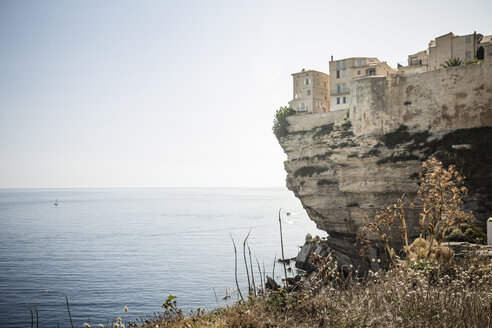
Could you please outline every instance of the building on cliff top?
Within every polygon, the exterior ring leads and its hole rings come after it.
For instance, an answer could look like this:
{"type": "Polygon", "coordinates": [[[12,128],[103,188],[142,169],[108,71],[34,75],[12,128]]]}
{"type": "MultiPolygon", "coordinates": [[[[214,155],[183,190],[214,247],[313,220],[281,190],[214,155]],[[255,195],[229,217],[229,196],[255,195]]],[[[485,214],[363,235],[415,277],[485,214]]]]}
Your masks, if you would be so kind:
{"type": "Polygon", "coordinates": [[[347,58],[334,61],[332,57],[329,63],[330,81],[330,110],[345,110],[349,107],[350,95],[350,86],[352,81],[369,76],[389,76],[389,74],[396,73],[396,70],[392,68],[385,62],[381,62],[378,58],[370,57],[359,57],[347,58]]]}
{"type": "Polygon", "coordinates": [[[471,58],[484,59],[486,44],[492,43],[492,35],[484,36],[476,32],[467,35],[457,36],[450,32],[444,35],[437,37],[429,43],[427,49],[408,56],[408,66],[399,66],[397,71],[387,64],[374,57],[356,57],[334,60],[332,55],[329,65],[329,75],[318,71],[304,69],[300,72],[292,74],[293,78],[293,99],[289,103],[290,107],[300,113],[319,113],[340,110],[346,110],[350,105],[352,82],[364,78],[375,76],[388,78],[393,75],[406,76],[438,69],[449,59],[458,58],[463,62],[471,58]]]}
{"type": "Polygon", "coordinates": [[[484,44],[490,41],[492,36],[485,36],[475,32],[471,34],[460,36],[455,35],[451,32],[444,35],[437,37],[429,42],[427,49],[408,56],[408,66],[399,67],[399,71],[406,75],[410,75],[430,70],[440,69],[443,64],[449,59],[458,58],[463,62],[471,58],[476,58],[480,60],[484,60],[484,44]]]}
{"type": "Polygon", "coordinates": [[[289,106],[298,112],[309,113],[315,113],[328,112],[330,108],[329,96],[330,92],[330,80],[327,74],[313,70],[303,70],[301,72],[292,74],[293,78],[293,99],[289,102],[289,106]]]}

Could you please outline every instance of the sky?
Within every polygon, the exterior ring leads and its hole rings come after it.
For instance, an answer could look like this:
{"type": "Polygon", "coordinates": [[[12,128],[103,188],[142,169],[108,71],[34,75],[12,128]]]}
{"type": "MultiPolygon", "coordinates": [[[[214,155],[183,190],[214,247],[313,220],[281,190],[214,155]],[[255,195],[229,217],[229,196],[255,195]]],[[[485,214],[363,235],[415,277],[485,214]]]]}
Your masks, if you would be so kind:
{"type": "Polygon", "coordinates": [[[492,1],[370,1],[255,1],[156,1],[92,0],[78,1],[0,0],[0,188],[163,187],[285,187],[284,154],[271,130],[275,110],[292,99],[292,74],[304,68],[327,72],[331,54],[335,59],[358,56],[377,57],[395,67],[398,62],[405,62],[408,55],[425,49],[431,39],[451,31],[459,35],[473,33],[492,34],[492,1]]]}

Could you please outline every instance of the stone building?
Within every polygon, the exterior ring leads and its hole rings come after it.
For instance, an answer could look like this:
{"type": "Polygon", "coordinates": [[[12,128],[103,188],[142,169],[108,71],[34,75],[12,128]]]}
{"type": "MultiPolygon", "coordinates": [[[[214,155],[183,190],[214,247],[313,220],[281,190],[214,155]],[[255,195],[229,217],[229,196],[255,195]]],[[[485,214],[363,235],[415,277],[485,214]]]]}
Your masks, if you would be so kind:
{"type": "Polygon", "coordinates": [[[428,52],[428,60],[429,70],[437,69],[441,68],[441,64],[443,64],[448,60],[454,58],[458,58],[462,61],[471,58],[477,57],[477,51],[479,47],[479,43],[483,36],[475,32],[472,34],[461,36],[457,36],[450,32],[450,33],[437,37],[429,43],[428,52]]]}
{"type": "Polygon", "coordinates": [[[289,106],[298,112],[311,113],[315,113],[328,112],[330,109],[330,103],[329,99],[330,91],[330,79],[327,74],[313,70],[303,70],[301,72],[292,74],[293,78],[293,99],[289,102],[289,106]]]}
{"type": "Polygon", "coordinates": [[[450,32],[444,35],[440,36],[429,42],[427,50],[421,51],[415,54],[408,56],[408,66],[400,67],[398,69],[406,75],[410,75],[423,72],[429,70],[439,69],[448,59],[457,58],[463,62],[470,58],[484,59],[484,44],[490,41],[491,36],[485,36],[475,32],[471,34],[461,36],[457,36],[450,32]]]}
{"type": "Polygon", "coordinates": [[[428,50],[424,50],[417,53],[408,56],[408,66],[402,66],[398,68],[400,72],[401,72],[405,75],[411,75],[416,73],[420,73],[424,72],[428,70],[428,61],[429,57],[428,54],[428,50]]]}
{"type": "Polygon", "coordinates": [[[356,57],[343,59],[334,61],[333,56],[329,63],[330,81],[330,110],[344,110],[349,107],[350,91],[350,86],[353,80],[369,76],[390,76],[388,75],[397,71],[390,67],[386,62],[382,62],[378,59],[373,57],[356,57]]]}

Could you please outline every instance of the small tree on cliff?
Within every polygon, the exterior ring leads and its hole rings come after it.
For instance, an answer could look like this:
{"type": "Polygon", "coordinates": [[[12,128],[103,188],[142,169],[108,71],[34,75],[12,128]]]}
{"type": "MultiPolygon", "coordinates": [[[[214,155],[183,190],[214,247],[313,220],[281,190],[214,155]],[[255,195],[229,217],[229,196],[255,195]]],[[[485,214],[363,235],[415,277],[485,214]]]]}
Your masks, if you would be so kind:
{"type": "Polygon", "coordinates": [[[289,126],[289,122],[287,121],[287,117],[295,114],[296,113],[292,108],[288,107],[280,107],[276,112],[274,119],[273,127],[272,128],[273,132],[277,138],[278,139],[281,137],[286,136],[288,133],[287,127],[289,126]]]}
{"type": "Polygon", "coordinates": [[[370,219],[366,218],[368,224],[359,230],[356,243],[360,249],[362,256],[371,247],[371,239],[380,239],[385,243],[385,247],[390,257],[391,262],[395,261],[395,252],[390,246],[391,230],[394,225],[398,224],[404,244],[404,250],[407,257],[428,259],[435,258],[445,234],[448,229],[460,223],[473,221],[474,216],[461,210],[462,196],[466,195],[468,190],[463,185],[463,178],[452,164],[447,169],[442,166],[442,162],[432,158],[422,164],[422,170],[419,174],[420,184],[416,199],[407,205],[411,208],[421,207],[420,216],[418,223],[420,233],[419,238],[409,247],[404,208],[404,198],[399,198],[398,203],[386,207],[378,212],[374,218],[370,219]],[[427,234],[427,240],[424,240],[424,234],[427,234]]]}
{"type": "Polygon", "coordinates": [[[452,59],[448,59],[444,64],[441,64],[442,69],[443,68],[446,68],[460,66],[462,65],[462,61],[458,58],[450,58],[452,59]]]}

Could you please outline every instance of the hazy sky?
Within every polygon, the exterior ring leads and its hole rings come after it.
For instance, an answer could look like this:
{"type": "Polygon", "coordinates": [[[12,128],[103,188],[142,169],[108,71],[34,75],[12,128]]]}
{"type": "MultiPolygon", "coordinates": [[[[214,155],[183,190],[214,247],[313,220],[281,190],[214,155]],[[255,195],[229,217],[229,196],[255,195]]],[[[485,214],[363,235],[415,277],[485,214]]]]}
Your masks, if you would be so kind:
{"type": "Polygon", "coordinates": [[[406,60],[407,55],[425,49],[429,40],[444,33],[467,34],[475,31],[492,35],[492,1],[230,1],[38,1],[0,0],[0,188],[23,187],[190,187],[213,186],[285,186],[284,155],[271,130],[274,111],[292,98],[291,74],[303,68],[327,71],[330,57],[375,56],[393,66],[406,60]]]}

